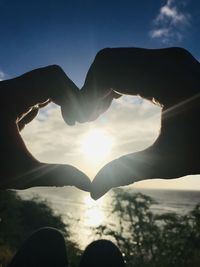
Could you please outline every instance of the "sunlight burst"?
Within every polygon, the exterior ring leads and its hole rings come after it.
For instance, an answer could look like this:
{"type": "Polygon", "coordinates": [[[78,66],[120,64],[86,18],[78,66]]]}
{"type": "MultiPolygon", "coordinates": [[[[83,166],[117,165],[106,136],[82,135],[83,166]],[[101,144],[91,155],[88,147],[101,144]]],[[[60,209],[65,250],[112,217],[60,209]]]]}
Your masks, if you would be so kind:
{"type": "Polygon", "coordinates": [[[82,141],[82,150],[85,156],[91,160],[98,161],[105,159],[109,154],[110,154],[113,142],[112,137],[105,133],[104,131],[95,129],[96,130],[92,130],[88,133],[87,133],[82,141]]]}

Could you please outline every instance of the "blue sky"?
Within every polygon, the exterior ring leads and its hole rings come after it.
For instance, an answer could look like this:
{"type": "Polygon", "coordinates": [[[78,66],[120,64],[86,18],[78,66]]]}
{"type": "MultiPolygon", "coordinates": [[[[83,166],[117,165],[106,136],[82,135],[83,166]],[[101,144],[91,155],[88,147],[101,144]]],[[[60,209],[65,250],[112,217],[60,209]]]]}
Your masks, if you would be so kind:
{"type": "Polygon", "coordinates": [[[199,31],[200,25],[200,2],[197,0],[159,0],[149,1],[121,0],[115,1],[103,0],[99,1],[91,0],[65,0],[49,1],[43,0],[28,1],[0,0],[0,34],[1,38],[0,47],[0,64],[1,78],[16,76],[31,69],[51,64],[57,64],[61,65],[68,75],[81,87],[87,71],[96,53],[102,48],[108,47],[131,46],[153,48],[171,46],[181,46],[186,48],[192,52],[195,57],[200,58],[200,53],[199,49],[200,45],[199,31]]]}

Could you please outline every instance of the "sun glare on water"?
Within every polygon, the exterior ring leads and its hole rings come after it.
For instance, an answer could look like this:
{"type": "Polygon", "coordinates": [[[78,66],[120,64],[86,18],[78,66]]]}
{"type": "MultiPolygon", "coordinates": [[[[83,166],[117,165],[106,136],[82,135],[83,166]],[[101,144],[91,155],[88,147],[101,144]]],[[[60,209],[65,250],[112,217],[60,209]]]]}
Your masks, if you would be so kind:
{"type": "Polygon", "coordinates": [[[86,196],[84,199],[84,202],[87,207],[87,208],[85,212],[85,220],[84,220],[86,225],[92,227],[96,227],[103,223],[104,219],[105,221],[105,216],[103,208],[103,200],[101,199],[97,201],[93,200],[90,196],[86,196]]]}
{"type": "Polygon", "coordinates": [[[89,159],[95,161],[100,161],[104,159],[110,154],[113,142],[112,137],[108,134],[101,130],[96,129],[89,131],[84,137],[84,138],[82,141],[82,151],[85,156],[89,159]]]}

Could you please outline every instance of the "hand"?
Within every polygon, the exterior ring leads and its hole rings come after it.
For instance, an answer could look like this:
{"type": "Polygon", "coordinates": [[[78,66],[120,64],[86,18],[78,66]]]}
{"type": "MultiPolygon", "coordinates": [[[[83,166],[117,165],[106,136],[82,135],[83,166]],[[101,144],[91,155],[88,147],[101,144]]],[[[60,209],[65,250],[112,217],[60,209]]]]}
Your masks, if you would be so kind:
{"type": "Polygon", "coordinates": [[[190,53],[183,49],[179,48],[158,49],[154,50],[135,48],[119,48],[115,49],[106,49],[99,52],[96,57],[88,72],[82,93],[85,104],[83,108],[85,111],[85,120],[90,120],[98,115],[107,108],[115,96],[113,92],[121,94],[139,95],[154,102],[160,103],[162,107],[162,118],[160,135],[154,144],[150,147],[143,151],[124,156],[109,163],[99,171],[92,183],[91,194],[93,198],[97,199],[113,187],[127,185],[140,180],[158,178],[175,178],[187,175],[200,173],[200,144],[199,140],[200,132],[200,122],[197,116],[200,111],[200,64],[190,53]]]}
{"type": "Polygon", "coordinates": [[[1,119],[2,125],[0,136],[2,159],[3,162],[0,175],[0,189],[23,189],[36,186],[58,186],[73,185],[83,190],[90,191],[90,180],[86,175],[74,167],[69,165],[49,164],[38,162],[30,153],[27,149],[20,135],[19,131],[37,115],[39,108],[43,107],[51,101],[61,106],[61,110],[63,118],[70,125],[74,124],[77,115],[78,99],[78,89],[70,79],[68,78],[60,67],[54,65],[34,70],[16,78],[0,82],[1,104],[1,119]]]}

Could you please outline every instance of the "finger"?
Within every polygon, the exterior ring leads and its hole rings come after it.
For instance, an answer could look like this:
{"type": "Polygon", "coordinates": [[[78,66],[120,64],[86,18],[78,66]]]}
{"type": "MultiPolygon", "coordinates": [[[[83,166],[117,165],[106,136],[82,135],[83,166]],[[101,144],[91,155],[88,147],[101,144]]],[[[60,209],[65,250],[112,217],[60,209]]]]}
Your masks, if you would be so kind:
{"type": "Polygon", "coordinates": [[[80,107],[79,94],[74,92],[74,93],[70,95],[66,101],[61,106],[61,110],[62,116],[65,122],[69,125],[74,125],[76,121],[82,121],[84,116],[84,115],[81,105],[80,107]]]}
{"type": "Polygon", "coordinates": [[[22,115],[17,121],[17,123],[19,131],[23,130],[23,128],[24,128],[26,124],[30,123],[37,115],[39,111],[39,109],[44,107],[50,103],[50,100],[45,101],[47,102],[41,103],[40,103],[30,109],[31,110],[26,113],[27,114],[22,114],[22,115]]]}
{"type": "Polygon", "coordinates": [[[122,94],[117,92],[118,91],[114,91],[113,89],[113,97],[114,99],[118,99],[118,98],[122,97],[122,94]]]}
{"type": "Polygon", "coordinates": [[[196,115],[199,111],[199,94],[185,101],[181,102],[177,105],[169,109],[165,109],[162,113],[161,130],[158,138],[152,146],[145,150],[122,157],[109,163],[99,171],[92,183],[91,190],[91,196],[96,199],[100,197],[112,188],[114,187],[126,185],[142,180],[158,178],[162,178],[167,179],[176,178],[188,175],[200,174],[199,153],[200,149],[199,138],[200,129],[198,121],[196,119],[196,115]]]}
{"type": "Polygon", "coordinates": [[[150,177],[150,173],[143,170],[149,165],[149,160],[147,160],[147,156],[145,157],[143,153],[136,153],[112,161],[104,166],[98,173],[92,182],[91,189],[91,197],[94,199],[98,199],[111,189],[115,187],[123,186],[131,184],[141,179],[141,180],[145,178],[150,177]],[[145,176],[145,172],[146,174],[148,176],[145,176]]]}
{"type": "Polygon", "coordinates": [[[78,89],[76,86],[69,78],[62,69],[62,68],[56,65],[52,65],[45,67],[36,69],[26,73],[18,77],[6,82],[9,83],[10,81],[10,86],[12,85],[14,89],[18,89],[13,91],[14,94],[20,94],[22,97],[22,101],[25,102],[29,106],[33,106],[39,103],[43,103],[50,99],[57,104],[60,105],[65,102],[68,97],[68,93],[71,94],[73,90],[78,91],[78,89]],[[26,92],[28,87],[28,93],[26,92]]]}
{"type": "Polygon", "coordinates": [[[101,97],[106,95],[111,88],[114,90],[123,94],[135,95],[139,95],[144,98],[151,100],[155,99],[159,103],[165,106],[170,106],[177,102],[197,93],[197,80],[199,76],[199,64],[192,56],[189,52],[181,48],[150,49],[134,48],[112,48],[108,49],[104,49],[98,53],[87,74],[83,90],[90,100],[94,101],[101,97]],[[188,88],[193,88],[195,89],[188,90],[188,88]]]}
{"type": "Polygon", "coordinates": [[[2,155],[2,162],[0,176],[0,189],[6,189],[10,188],[17,189],[23,189],[35,186],[58,186],[73,185],[81,189],[86,191],[90,191],[90,180],[85,174],[74,167],[69,165],[49,164],[41,163],[36,160],[30,153],[27,149],[20,135],[16,124],[10,124],[4,123],[2,129],[0,133],[1,151],[2,155]]]}
{"type": "Polygon", "coordinates": [[[75,84],[69,79],[65,73],[60,67],[55,65],[45,67],[33,70],[13,79],[5,81],[2,85],[2,91],[4,91],[3,95],[5,99],[6,108],[10,107],[9,104],[11,104],[11,108],[9,108],[9,113],[10,113],[17,118],[20,115],[27,112],[30,108],[38,104],[40,105],[49,101],[50,100],[64,108],[67,106],[67,112],[64,113],[64,118],[67,123],[68,121],[67,117],[72,117],[68,120],[74,121],[77,114],[75,110],[74,106],[77,107],[77,97],[79,90],[75,84]]]}
{"type": "Polygon", "coordinates": [[[110,59],[110,53],[111,49],[104,49],[100,51],[99,51],[96,56],[87,73],[84,85],[82,89],[83,93],[90,99],[94,99],[92,100],[103,98],[108,94],[112,87],[111,88],[110,79],[110,74],[111,68],[110,68],[112,63],[110,59]]]}
{"type": "Polygon", "coordinates": [[[30,123],[37,115],[39,110],[39,107],[38,106],[34,106],[31,110],[31,111],[27,113],[24,117],[17,122],[18,128],[20,132],[23,128],[24,128],[26,124],[30,123]]]}
{"type": "Polygon", "coordinates": [[[96,56],[87,74],[86,79],[84,85],[82,89],[83,93],[91,100],[95,101],[105,97],[111,89],[116,90],[117,92],[134,95],[136,94],[140,94],[139,90],[146,84],[146,80],[147,76],[150,76],[151,69],[155,67],[155,62],[158,60],[153,60],[156,55],[158,50],[153,50],[137,48],[110,48],[101,50],[96,56]]]}
{"type": "Polygon", "coordinates": [[[81,95],[79,98],[79,109],[81,109],[81,116],[78,117],[77,121],[81,123],[95,120],[110,107],[111,103],[114,98],[118,98],[122,95],[120,95],[115,92],[111,90],[104,98],[100,99],[97,101],[92,102],[91,100],[89,103],[87,98],[86,100],[84,95],[81,95]]]}
{"type": "Polygon", "coordinates": [[[98,199],[111,189],[115,187],[123,186],[127,185],[143,180],[153,179],[160,178],[165,179],[169,179],[181,177],[189,174],[189,169],[186,165],[184,166],[182,161],[176,158],[176,155],[166,153],[165,151],[160,151],[156,146],[152,146],[146,150],[124,156],[109,163],[102,168],[96,176],[92,182],[91,189],[91,198],[98,199]]]}
{"type": "Polygon", "coordinates": [[[86,191],[90,191],[90,187],[91,183],[89,178],[82,172],[76,168],[70,165],[48,164],[38,162],[34,167],[29,169],[24,172],[20,173],[15,177],[4,183],[3,187],[9,189],[25,189],[33,187],[37,187],[52,186],[58,187],[69,186],[74,186],[82,190],[86,191]]]}

